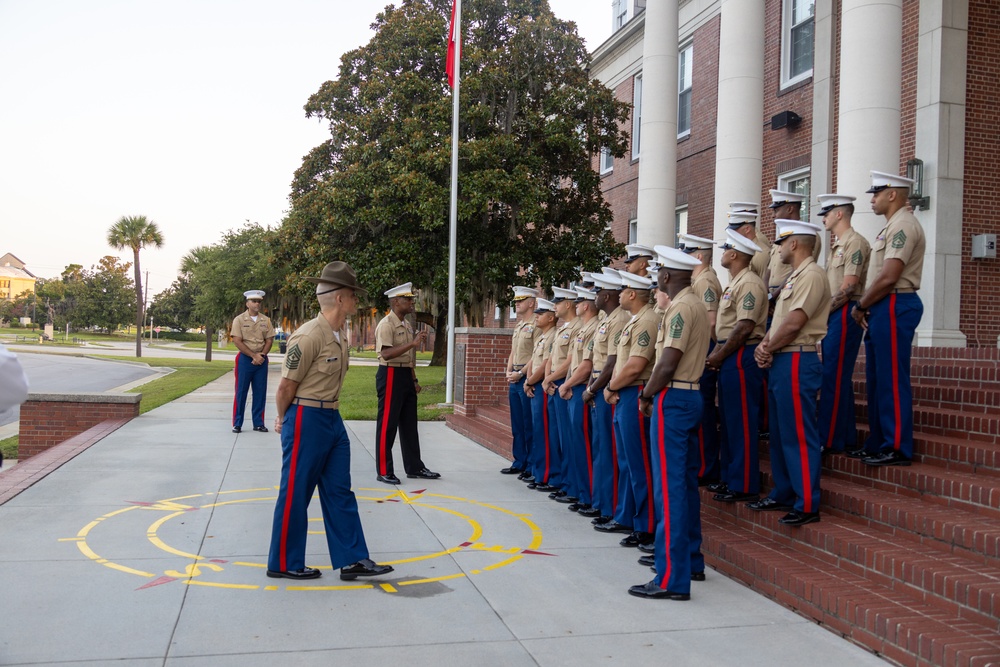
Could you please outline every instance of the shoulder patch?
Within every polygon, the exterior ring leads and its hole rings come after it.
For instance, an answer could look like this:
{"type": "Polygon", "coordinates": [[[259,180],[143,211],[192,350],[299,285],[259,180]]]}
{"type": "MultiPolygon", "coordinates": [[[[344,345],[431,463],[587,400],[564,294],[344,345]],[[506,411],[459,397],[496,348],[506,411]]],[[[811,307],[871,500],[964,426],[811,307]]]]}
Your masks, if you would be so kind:
{"type": "Polygon", "coordinates": [[[683,317],[681,313],[677,313],[670,321],[668,334],[671,339],[678,339],[682,337],[685,324],[683,317]]]}
{"type": "Polygon", "coordinates": [[[649,333],[644,329],[637,338],[636,344],[640,347],[648,347],[650,343],[650,337],[649,333]]]}
{"type": "Polygon", "coordinates": [[[748,293],[744,298],[742,302],[742,306],[744,310],[753,310],[755,306],[756,299],[753,293],[748,293]]]}
{"type": "Polygon", "coordinates": [[[713,303],[717,301],[717,297],[714,290],[710,286],[705,292],[703,298],[705,303],[713,303]]]}
{"type": "Polygon", "coordinates": [[[907,236],[903,230],[899,230],[896,234],[893,235],[891,243],[892,248],[897,249],[904,247],[907,239],[907,236]]]}
{"type": "Polygon", "coordinates": [[[851,261],[852,265],[859,266],[862,264],[863,260],[862,253],[860,249],[854,252],[851,257],[851,261]]]}
{"type": "Polygon", "coordinates": [[[616,346],[620,343],[621,335],[622,332],[617,332],[614,337],[614,345],[616,346]]]}
{"type": "Polygon", "coordinates": [[[296,370],[299,366],[302,354],[299,345],[296,343],[293,347],[288,350],[285,359],[285,367],[290,370],[296,370]]]}

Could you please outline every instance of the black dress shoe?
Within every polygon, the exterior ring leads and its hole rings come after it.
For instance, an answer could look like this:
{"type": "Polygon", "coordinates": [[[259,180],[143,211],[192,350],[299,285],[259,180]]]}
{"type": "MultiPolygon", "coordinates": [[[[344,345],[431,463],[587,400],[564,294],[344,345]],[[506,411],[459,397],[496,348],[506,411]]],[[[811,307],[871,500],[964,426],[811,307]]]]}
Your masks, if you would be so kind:
{"type": "Polygon", "coordinates": [[[535,489],[538,487],[537,486],[536,482],[532,481],[526,485],[528,489],[535,489]]]}
{"type": "Polygon", "coordinates": [[[422,469],[414,473],[406,473],[407,478],[432,479],[438,479],[441,477],[440,473],[435,472],[431,471],[426,468],[422,468],[422,469]]]}
{"type": "Polygon", "coordinates": [[[563,490],[559,489],[549,494],[549,499],[555,499],[567,496],[567,492],[563,490]]]}
{"type": "Polygon", "coordinates": [[[690,600],[690,594],[677,593],[662,589],[653,582],[655,581],[651,581],[646,584],[633,586],[628,589],[629,594],[638,597],[649,599],[666,599],[680,601],[685,601],[690,600]]]}
{"type": "Polygon", "coordinates": [[[377,475],[377,481],[382,482],[388,484],[392,484],[397,485],[401,483],[398,477],[391,473],[387,475],[377,475]]]}
{"type": "Polygon", "coordinates": [[[862,462],[871,466],[911,466],[911,461],[898,451],[888,451],[871,455],[862,459],[862,462]]]}
{"type": "Polygon", "coordinates": [[[640,556],[637,561],[640,565],[644,566],[651,567],[655,565],[655,556],[651,554],[640,556]]]}
{"type": "Polygon", "coordinates": [[[706,576],[704,571],[700,571],[698,572],[691,572],[691,581],[706,581],[706,576]]]}
{"type": "Polygon", "coordinates": [[[850,458],[859,459],[863,459],[871,456],[874,454],[872,452],[868,452],[865,448],[860,448],[856,449],[845,450],[845,455],[850,458]]]}
{"type": "Polygon", "coordinates": [[[233,433],[237,433],[237,434],[241,433],[241,427],[233,427],[232,430],[233,433]]]}
{"type": "Polygon", "coordinates": [[[585,517],[601,517],[600,509],[593,507],[585,507],[577,510],[578,514],[585,517]]]}
{"type": "Polygon", "coordinates": [[[500,472],[502,474],[508,475],[515,474],[521,474],[525,470],[512,466],[501,469],[500,472]]]}
{"type": "Polygon", "coordinates": [[[790,505],[785,505],[769,497],[766,497],[755,502],[746,503],[746,507],[755,511],[788,511],[792,509],[790,505]]]}
{"type": "Polygon", "coordinates": [[[758,434],[758,439],[761,440],[768,440],[770,439],[769,435],[769,431],[759,431],[758,434]]]}
{"type": "Polygon", "coordinates": [[[605,523],[595,525],[594,529],[600,532],[611,533],[625,533],[629,534],[633,532],[632,528],[618,523],[612,519],[605,523]]]}
{"type": "Polygon", "coordinates": [[[591,523],[595,525],[603,525],[608,523],[612,521],[613,517],[608,515],[601,515],[591,520],[591,523]]]}
{"type": "Polygon", "coordinates": [[[713,496],[713,500],[723,502],[756,501],[760,499],[759,494],[738,492],[730,490],[723,493],[718,493],[713,496]]]}
{"type": "Polygon", "coordinates": [[[655,551],[655,545],[651,542],[649,543],[641,543],[637,545],[637,549],[642,552],[648,554],[653,554],[655,551]]]}
{"type": "Polygon", "coordinates": [[[299,579],[297,580],[318,578],[322,575],[318,569],[305,567],[299,570],[277,571],[267,570],[266,575],[271,578],[280,578],[299,579]]]}
{"type": "Polygon", "coordinates": [[[698,487],[708,486],[719,483],[719,480],[715,478],[708,478],[698,477],[698,487]]]}
{"type": "Polygon", "coordinates": [[[728,485],[724,482],[716,482],[707,485],[708,490],[714,493],[723,493],[728,492],[728,485]]]}
{"type": "Polygon", "coordinates": [[[567,510],[571,511],[572,512],[576,512],[580,509],[582,508],[582,504],[578,502],[573,502],[567,506],[567,510]]]}
{"type": "Polygon", "coordinates": [[[567,495],[556,495],[554,498],[555,501],[564,504],[570,504],[578,502],[578,498],[573,496],[567,495]]]}
{"type": "Polygon", "coordinates": [[[654,536],[650,533],[639,531],[634,531],[619,542],[620,546],[631,548],[636,547],[641,544],[651,544],[654,538],[654,536]]]}
{"type": "Polygon", "coordinates": [[[346,581],[353,580],[360,576],[375,576],[387,574],[395,570],[392,566],[378,564],[370,559],[363,559],[340,570],[340,579],[346,581]]]}
{"type": "Polygon", "coordinates": [[[536,483],[536,478],[532,475],[526,471],[526,473],[521,473],[523,474],[518,476],[518,479],[527,483],[536,483]]]}
{"type": "Polygon", "coordinates": [[[258,432],[264,432],[264,433],[268,432],[268,430],[266,426],[260,425],[262,426],[257,426],[253,427],[253,431],[258,432]]]}
{"type": "Polygon", "coordinates": [[[808,513],[793,510],[777,521],[781,524],[794,527],[802,526],[811,523],[820,521],[820,517],[818,512],[808,513]]]}
{"type": "Polygon", "coordinates": [[[536,491],[545,492],[558,491],[558,488],[544,483],[537,483],[535,487],[534,487],[536,491]]]}

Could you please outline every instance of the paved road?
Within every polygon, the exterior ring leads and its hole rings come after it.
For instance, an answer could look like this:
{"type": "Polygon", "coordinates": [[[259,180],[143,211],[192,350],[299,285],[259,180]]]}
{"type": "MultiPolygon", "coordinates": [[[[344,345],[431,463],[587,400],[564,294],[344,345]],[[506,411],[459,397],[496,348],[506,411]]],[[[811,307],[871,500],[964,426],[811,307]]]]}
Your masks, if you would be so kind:
{"type": "MultiPolygon", "coordinates": [[[[18,358],[28,377],[30,391],[38,393],[102,392],[157,374],[155,370],[143,365],[50,354],[26,353],[18,350],[18,358]]],[[[0,426],[17,421],[19,417],[19,408],[0,412],[0,426]]]]}

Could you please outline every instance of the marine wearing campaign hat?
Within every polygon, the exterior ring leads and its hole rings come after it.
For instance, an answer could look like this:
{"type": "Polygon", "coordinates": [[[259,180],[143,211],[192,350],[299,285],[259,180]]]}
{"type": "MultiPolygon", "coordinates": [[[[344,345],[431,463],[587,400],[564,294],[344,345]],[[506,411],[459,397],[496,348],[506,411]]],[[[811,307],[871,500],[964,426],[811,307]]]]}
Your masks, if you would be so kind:
{"type": "Polygon", "coordinates": [[[831,291],[825,273],[813,260],[812,251],[823,229],[811,222],[778,218],[776,222],[776,243],[781,245],[781,259],[794,267],[778,297],[771,326],[764,339],[755,351],[755,358],[761,367],[770,368],[769,395],[769,419],[771,434],[771,465],[774,488],[767,498],[748,505],[753,509],[787,509],[788,513],[778,521],[787,526],[801,526],[819,520],[821,446],[818,434],[816,396],[821,386],[822,368],[816,349],[817,343],[826,335],[831,291]],[[790,317],[799,312],[805,316],[790,317]]]}
{"type": "Polygon", "coordinates": [[[719,482],[708,487],[715,492],[714,500],[722,502],[752,501],[758,498],[760,487],[758,438],[764,383],[763,374],[753,358],[754,351],[766,332],[767,308],[767,292],[762,278],[750,269],[751,259],[760,253],[760,248],[752,241],[730,229],[726,231],[726,238],[718,243],[722,251],[721,264],[730,274],[729,284],[721,296],[716,326],[717,345],[708,356],[705,365],[718,371],[719,407],[724,426],[722,430],[725,438],[720,447],[719,482]]]}
{"type": "Polygon", "coordinates": [[[871,417],[869,435],[864,448],[872,455],[862,460],[869,465],[909,465],[913,455],[912,389],[910,381],[910,361],[913,336],[923,314],[923,304],[916,290],[920,289],[926,242],[923,229],[908,207],[908,194],[913,180],[874,169],[871,173],[871,205],[873,212],[886,218],[886,225],[878,234],[872,247],[871,272],[874,276],[869,287],[860,298],[852,313],[856,322],[869,330],[865,339],[868,403],[871,417]]]}
{"type": "Polygon", "coordinates": [[[539,331],[535,322],[534,312],[537,290],[524,286],[513,286],[514,307],[518,321],[512,332],[511,351],[506,362],[505,375],[508,385],[508,402],[512,436],[512,463],[499,471],[503,474],[517,474],[521,480],[528,477],[529,456],[533,445],[533,425],[530,399],[525,395],[523,382],[527,376],[528,366],[539,331]]]}
{"type": "Polygon", "coordinates": [[[703,371],[710,338],[707,312],[691,288],[692,272],[702,261],[676,248],[659,245],[655,247],[660,264],[659,289],[669,296],[669,306],[660,323],[656,346],[657,362],[648,381],[640,392],[643,413],[651,415],[651,444],[653,506],[655,510],[655,560],[657,576],[647,584],[630,587],[629,594],[645,598],[687,600],[690,596],[691,579],[704,577],[704,559],[700,552],[701,528],[697,472],[699,465],[697,434],[703,403],[698,384],[703,371]]]}
{"type": "Polygon", "coordinates": [[[416,374],[416,349],[427,340],[426,330],[415,333],[412,325],[406,318],[414,312],[414,294],[411,281],[384,291],[390,302],[390,311],[377,323],[374,336],[379,365],[376,373],[375,384],[378,401],[375,440],[375,453],[377,481],[390,484],[399,484],[400,480],[394,473],[392,451],[398,430],[404,468],[407,478],[438,479],[440,474],[429,470],[422,461],[417,420],[417,395],[422,390],[416,374]]]}
{"type": "Polygon", "coordinates": [[[826,270],[832,295],[826,335],[822,342],[823,381],[820,393],[819,412],[820,441],[825,452],[842,452],[857,449],[857,433],[854,408],[855,400],[852,377],[864,331],[851,316],[851,310],[863,291],[866,282],[871,250],[868,241],[851,226],[855,196],[836,194],[820,194],[817,199],[824,226],[831,234],[832,245],[827,259],[826,270]]]}
{"type": "Polygon", "coordinates": [[[275,331],[270,319],[259,311],[265,294],[264,290],[248,290],[244,292],[246,310],[234,319],[230,328],[230,335],[239,352],[235,361],[235,391],[232,424],[232,433],[241,433],[244,418],[247,396],[252,390],[251,415],[254,431],[267,432],[264,421],[267,387],[268,355],[272,347],[275,331]]]}

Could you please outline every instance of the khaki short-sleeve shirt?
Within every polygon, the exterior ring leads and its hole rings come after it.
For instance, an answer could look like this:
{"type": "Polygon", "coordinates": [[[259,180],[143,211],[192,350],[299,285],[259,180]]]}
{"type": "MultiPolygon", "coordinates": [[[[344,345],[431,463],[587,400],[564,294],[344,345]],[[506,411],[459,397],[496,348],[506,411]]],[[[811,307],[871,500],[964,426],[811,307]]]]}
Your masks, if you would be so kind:
{"type": "MultiPolygon", "coordinates": [[[[617,349],[615,372],[621,372],[630,357],[641,357],[653,362],[656,352],[655,344],[660,317],[656,314],[651,306],[646,304],[639,312],[632,316],[622,331],[617,349]]],[[[654,363],[647,363],[644,369],[630,386],[636,386],[645,382],[650,377],[654,363]]]]}
{"type": "Polygon", "coordinates": [[[692,282],[692,289],[695,295],[699,297],[707,311],[711,312],[719,310],[719,300],[722,294],[721,284],[713,267],[708,267],[697,276],[692,282]]]}
{"type": "Polygon", "coordinates": [[[683,353],[672,380],[695,383],[699,381],[705,369],[705,361],[708,351],[710,339],[710,327],[707,313],[693,288],[685,288],[673,298],[661,321],[657,342],[657,359],[665,348],[678,349],[683,353]]]}
{"type": "Polygon", "coordinates": [[[848,228],[842,238],[837,238],[833,244],[827,264],[827,274],[832,295],[839,292],[845,276],[857,276],[859,280],[849,298],[854,299],[859,298],[865,289],[867,276],[871,255],[871,246],[862,235],[852,228],[848,228]]]}
{"type": "Polygon", "coordinates": [[[564,362],[569,358],[571,344],[581,324],[580,318],[574,316],[574,319],[564,323],[558,327],[552,344],[551,365],[553,369],[564,362]]]}
{"type": "Polygon", "coordinates": [[[726,341],[740,320],[750,320],[754,322],[754,327],[747,341],[760,341],[765,334],[768,305],[767,294],[762,278],[756,274],[748,267],[743,270],[732,280],[722,296],[716,323],[716,334],[719,341],[726,341]]]}
{"type": "Polygon", "coordinates": [[[382,349],[411,343],[414,337],[413,329],[409,322],[399,318],[394,312],[390,311],[377,325],[375,331],[375,343],[378,359],[381,365],[394,364],[392,365],[415,367],[415,350],[412,349],[390,360],[383,359],[382,349]]]}
{"type": "Polygon", "coordinates": [[[275,332],[270,319],[263,314],[259,314],[255,323],[248,310],[233,319],[230,334],[232,338],[241,338],[246,346],[253,352],[257,353],[262,352],[267,339],[273,339],[275,332]]]}
{"type": "Polygon", "coordinates": [[[763,279],[768,266],[772,243],[757,229],[754,240],[755,244],[761,248],[761,252],[755,253],[751,260],[750,269],[763,279]]]}
{"type": "Polygon", "coordinates": [[[543,367],[545,362],[550,356],[552,348],[552,343],[556,329],[554,327],[543,333],[539,328],[539,334],[536,338],[532,356],[532,367],[533,371],[537,371],[543,367]]]}
{"type": "Polygon", "coordinates": [[[788,277],[792,271],[792,266],[781,261],[780,254],[780,245],[776,244],[771,247],[769,254],[769,263],[768,265],[769,277],[767,289],[770,290],[784,284],[788,277]]]}
{"type": "Polygon", "coordinates": [[[295,397],[326,401],[335,401],[339,399],[339,393],[349,365],[349,342],[346,328],[339,332],[339,341],[328,321],[321,315],[301,326],[292,334],[287,343],[285,360],[281,372],[282,377],[299,382],[295,397]]]}
{"type": "Polygon", "coordinates": [[[779,294],[772,322],[772,331],[777,331],[784,319],[795,310],[801,309],[806,315],[808,319],[794,340],[788,345],[814,345],[826,335],[831,295],[826,273],[809,257],[791,274],[779,294]]]}
{"type": "Polygon", "coordinates": [[[537,337],[540,331],[535,324],[535,317],[524,320],[516,325],[513,331],[512,338],[512,362],[514,370],[519,370],[531,360],[532,351],[537,337]]]}
{"type": "Polygon", "coordinates": [[[603,370],[609,356],[616,352],[621,333],[630,316],[628,312],[619,306],[599,324],[594,336],[592,349],[588,351],[593,363],[593,372],[597,373],[603,370]]]}
{"type": "Polygon", "coordinates": [[[570,365],[567,371],[566,377],[569,378],[580,364],[586,359],[591,359],[587,355],[592,348],[593,344],[593,340],[598,326],[598,319],[596,316],[591,318],[588,322],[581,322],[581,326],[577,330],[570,347],[570,365]]]}
{"type": "Polygon", "coordinates": [[[885,259],[897,259],[903,262],[904,268],[894,287],[898,289],[919,289],[921,280],[925,249],[925,237],[921,225],[911,213],[904,208],[896,212],[888,221],[886,226],[878,235],[873,246],[873,257],[871,268],[875,275],[879,274],[885,259]]]}

